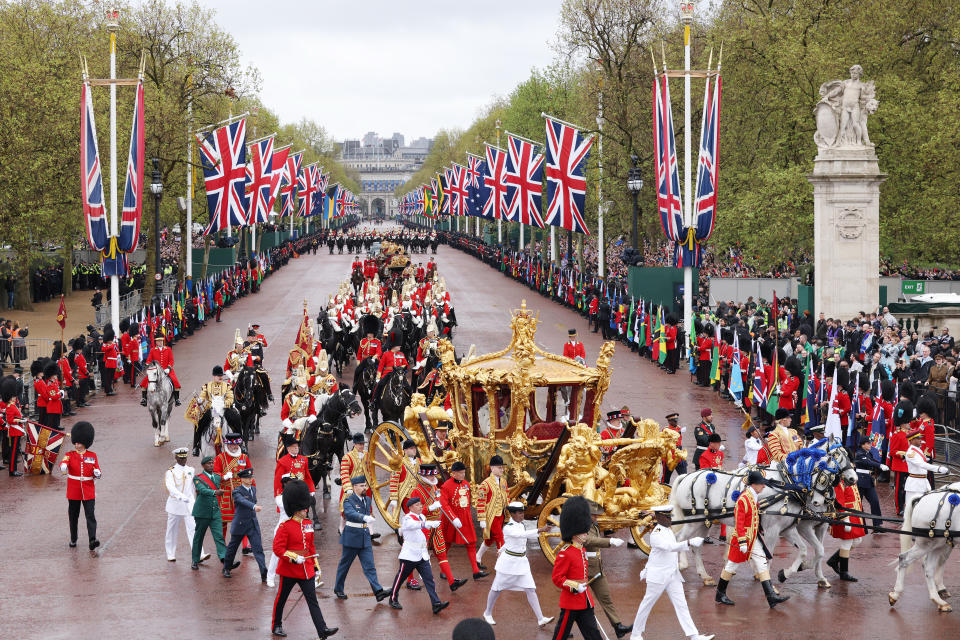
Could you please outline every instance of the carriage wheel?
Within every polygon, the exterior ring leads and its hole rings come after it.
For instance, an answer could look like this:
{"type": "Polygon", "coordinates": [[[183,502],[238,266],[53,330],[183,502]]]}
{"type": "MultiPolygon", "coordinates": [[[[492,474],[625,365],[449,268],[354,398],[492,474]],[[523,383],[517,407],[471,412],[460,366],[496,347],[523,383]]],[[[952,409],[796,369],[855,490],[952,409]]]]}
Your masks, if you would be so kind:
{"type": "Polygon", "coordinates": [[[389,460],[395,456],[402,456],[402,442],[407,439],[407,435],[397,424],[384,421],[376,428],[370,438],[367,454],[364,458],[364,470],[367,481],[378,509],[386,522],[394,531],[398,530],[402,513],[399,503],[389,510],[390,496],[390,478],[392,471],[389,465],[389,460]]]}
{"type": "Polygon", "coordinates": [[[655,519],[650,518],[649,521],[643,520],[638,524],[629,528],[634,541],[642,552],[646,555],[649,555],[651,547],[647,537],[656,525],[655,519]]]}
{"type": "Polygon", "coordinates": [[[560,516],[563,503],[568,499],[564,495],[552,500],[544,505],[541,510],[537,522],[538,528],[549,525],[556,529],[544,533],[540,533],[538,538],[541,549],[548,561],[553,564],[560,546],[563,544],[559,530],[560,516]]]}

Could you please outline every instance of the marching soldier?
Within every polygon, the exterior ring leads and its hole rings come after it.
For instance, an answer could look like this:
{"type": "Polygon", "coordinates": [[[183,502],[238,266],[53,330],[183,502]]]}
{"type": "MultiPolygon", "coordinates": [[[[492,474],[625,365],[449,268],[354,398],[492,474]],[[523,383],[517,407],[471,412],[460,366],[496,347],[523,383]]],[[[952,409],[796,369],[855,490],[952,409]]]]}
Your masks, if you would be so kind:
{"type": "Polygon", "coordinates": [[[553,636],[553,640],[566,640],[572,630],[573,624],[577,625],[584,640],[601,640],[602,636],[594,612],[594,600],[587,590],[591,578],[588,572],[588,562],[584,544],[591,526],[590,509],[586,500],[580,496],[573,496],[564,503],[560,516],[561,537],[564,543],[557,554],[552,573],[552,583],[561,590],[559,604],[561,612],[553,636]]]}
{"type": "MultiPolygon", "coordinates": [[[[164,484],[169,496],[166,501],[167,525],[165,539],[165,547],[167,560],[171,562],[176,561],[176,550],[179,536],[180,522],[185,526],[188,543],[192,548],[195,529],[195,522],[191,512],[196,499],[196,492],[193,482],[195,471],[193,467],[186,464],[189,450],[185,447],[174,449],[175,463],[165,473],[164,484]]],[[[209,558],[211,554],[203,552],[201,547],[200,563],[209,558]]]]}
{"type": "Polygon", "coordinates": [[[452,514],[454,520],[443,522],[444,539],[451,545],[465,545],[473,573],[474,580],[478,580],[489,575],[486,571],[481,570],[478,566],[476,555],[476,536],[473,526],[471,490],[469,483],[465,482],[466,467],[459,459],[450,466],[450,478],[441,486],[441,496],[440,500],[445,510],[452,514]]]}
{"type": "Polygon", "coordinates": [[[542,627],[551,622],[554,618],[544,616],[536,593],[536,587],[526,555],[528,541],[549,530],[549,525],[536,529],[527,530],[524,524],[524,505],[520,502],[510,502],[506,508],[510,517],[508,522],[503,525],[503,550],[498,557],[495,567],[496,574],[489,594],[483,617],[491,625],[497,624],[492,616],[494,604],[503,590],[522,591],[526,594],[527,600],[537,619],[538,626],[542,627]]]}
{"type": "Polygon", "coordinates": [[[365,476],[359,475],[351,478],[352,491],[343,501],[342,506],[345,526],[340,536],[342,552],[337,571],[334,589],[334,593],[338,599],[347,599],[344,589],[346,576],[354,559],[359,558],[363,571],[378,602],[388,597],[390,592],[382,588],[378,580],[374,562],[369,524],[376,520],[372,514],[372,502],[369,494],[365,476]]]}
{"type": "MultiPolygon", "coordinates": [[[[441,502],[441,490],[438,484],[438,467],[434,464],[429,463],[421,465],[414,473],[415,486],[407,500],[419,499],[424,506],[423,513],[432,532],[429,536],[430,544],[438,560],[439,569],[447,580],[451,591],[455,591],[465,584],[468,580],[455,578],[449,564],[447,556],[447,542],[441,525],[446,522],[452,522],[456,516],[441,502]],[[438,523],[435,527],[432,522],[438,523]]],[[[403,505],[405,512],[407,504],[406,500],[403,505]]],[[[419,586],[411,587],[419,591],[419,586]]]]}
{"type": "Polygon", "coordinates": [[[103,342],[102,346],[103,360],[103,369],[101,373],[101,384],[105,392],[106,397],[116,395],[113,386],[116,370],[120,364],[120,354],[117,346],[114,341],[115,339],[115,334],[112,328],[105,328],[103,334],[103,342]]]}
{"type": "Polygon", "coordinates": [[[18,471],[17,466],[21,455],[20,446],[20,440],[25,434],[22,415],[19,405],[19,385],[13,377],[5,377],[0,384],[0,399],[4,405],[3,415],[7,432],[3,448],[8,449],[9,473],[11,477],[22,477],[24,472],[18,471]]]}
{"type": "MultiPolygon", "coordinates": [[[[179,395],[181,386],[174,370],[174,356],[171,348],[165,345],[165,339],[164,334],[160,333],[155,336],[155,345],[150,351],[145,361],[144,366],[154,362],[158,363],[169,376],[174,387],[174,400],[176,406],[181,406],[179,395]]],[[[146,406],[147,401],[146,399],[148,380],[145,375],[140,385],[142,389],[141,405],[146,406]]]]}
{"type": "MultiPolygon", "coordinates": [[[[218,558],[224,564],[225,550],[222,522],[219,504],[219,500],[225,491],[220,488],[222,478],[214,472],[214,457],[207,455],[201,461],[203,472],[194,476],[193,482],[196,493],[196,499],[193,506],[192,513],[196,526],[192,546],[192,559],[191,570],[198,570],[202,555],[202,545],[206,530],[210,529],[216,548],[218,558]]],[[[230,566],[230,570],[239,566],[238,562],[230,566]]]]}
{"type": "Polygon", "coordinates": [[[401,517],[400,532],[403,541],[399,556],[400,566],[394,580],[389,602],[391,608],[399,610],[403,608],[398,599],[401,585],[411,577],[413,570],[417,571],[431,600],[434,616],[448,606],[449,602],[441,601],[436,592],[433,574],[430,563],[428,545],[428,532],[436,530],[440,525],[440,520],[427,520],[423,514],[424,504],[420,497],[412,495],[407,502],[408,512],[401,517]]]}
{"type": "Polygon", "coordinates": [[[592,580],[591,587],[596,598],[611,624],[618,638],[622,637],[631,631],[632,627],[623,625],[617,611],[613,604],[608,583],[604,574],[600,549],[614,547],[622,547],[625,543],[623,539],[603,536],[598,525],[598,517],[604,513],[603,507],[594,501],[587,500],[591,522],[585,538],[582,543],[587,559],[587,569],[592,580]]]}
{"type": "Polygon", "coordinates": [[[481,482],[477,490],[477,516],[483,535],[483,541],[476,555],[477,566],[482,570],[487,569],[482,564],[482,556],[487,549],[495,545],[498,551],[504,544],[503,527],[504,513],[508,500],[508,490],[506,481],[503,477],[504,471],[504,463],[502,457],[495,454],[489,461],[490,475],[481,482]]]}
{"type": "Polygon", "coordinates": [[[273,540],[273,552],[280,559],[276,574],[281,577],[273,610],[271,627],[273,635],[283,637],[287,635],[282,626],[283,610],[292,588],[299,585],[319,638],[324,639],[334,635],[339,629],[327,627],[316,597],[316,585],[320,577],[320,568],[314,541],[315,532],[313,523],[306,517],[311,504],[311,498],[308,487],[302,482],[290,480],[283,489],[283,508],[289,518],[278,527],[273,540]]]}
{"type": "Polygon", "coordinates": [[[759,531],[759,518],[758,497],[767,483],[761,472],[755,470],[749,472],[746,481],[747,486],[738,497],[735,509],[735,538],[728,547],[728,559],[718,582],[715,599],[717,603],[728,605],[735,604],[726,594],[726,589],[738,566],[748,561],[753,565],[754,573],[761,582],[769,607],[773,608],[778,604],[788,600],[789,596],[779,596],[772,586],[766,557],[761,544],[756,544],[759,531]]]}
{"type": "MultiPolygon", "coordinates": [[[[252,469],[252,465],[247,454],[243,453],[242,448],[243,440],[241,435],[236,433],[226,433],[223,439],[223,449],[215,458],[213,472],[221,476],[221,488],[225,491],[219,498],[220,510],[223,527],[224,540],[226,539],[229,524],[234,519],[235,507],[233,500],[233,490],[240,485],[239,472],[245,469],[252,469]]],[[[249,547],[244,547],[244,554],[248,553],[249,547]]]]}
{"type": "Polygon", "coordinates": [[[95,433],[94,428],[89,422],[81,421],[73,425],[71,432],[71,441],[74,445],[74,450],[65,454],[59,468],[67,477],[67,491],[70,538],[69,546],[74,549],[77,545],[79,513],[82,506],[84,512],[87,529],[90,554],[95,556],[95,549],[101,545],[96,534],[97,523],[95,515],[95,491],[94,482],[101,477],[101,471],[96,453],[89,450],[93,442],[95,433]]]}
{"type": "Polygon", "coordinates": [[[231,532],[231,537],[225,553],[224,567],[222,571],[223,577],[230,578],[235,555],[243,540],[248,540],[251,551],[260,569],[261,582],[266,583],[267,579],[267,568],[263,551],[259,524],[256,514],[260,512],[263,508],[256,504],[257,497],[252,468],[247,467],[238,472],[240,485],[233,489],[231,500],[235,510],[231,532]]]}

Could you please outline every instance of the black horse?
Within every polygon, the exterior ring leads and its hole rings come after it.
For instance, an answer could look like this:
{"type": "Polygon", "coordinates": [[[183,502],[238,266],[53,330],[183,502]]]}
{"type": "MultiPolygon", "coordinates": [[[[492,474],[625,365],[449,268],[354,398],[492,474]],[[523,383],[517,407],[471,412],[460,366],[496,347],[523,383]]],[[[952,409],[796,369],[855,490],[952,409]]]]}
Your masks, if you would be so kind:
{"type": "Polygon", "coordinates": [[[383,420],[399,422],[402,418],[404,410],[410,403],[411,390],[406,378],[406,368],[395,368],[380,381],[382,386],[376,403],[383,420]]]}
{"type": "Polygon", "coordinates": [[[373,401],[373,395],[376,384],[376,375],[379,362],[375,357],[368,357],[359,363],[355,370],[354,381],[354,388],[362,404],[365,421],[365,430],[372,430],[378,423],[378,407],[373,401]]]}
{"type": "Polygon", "coordinates": [[[351,284],[354,290],[354,295],[358,297],[365,281],[363,273],[361,269],[354,269],[351,275],[351,284]]]}
{"type": "Polygon", "coordinates": [[[261,377],[254,367],[244,366],[238,374],[234,387],[234,405],[241,418],[240,431],[245,443],[250,442],[259,431],[259,418],[262,410],[268,407],[267,391],[263,384],[261,377]]]}
{"type": "Polygon", "coordinates": [[[349,434],[348,417],[354,417],[360,414],[361,407],[354,393],[348,386],[344,385],[326,401],[317,416],[317,420],[307,425],[303,432],[301,440],[301,453],[308,458],[310,473],[316,487],[322,484],[324,497],[329,499],[330,493],[328,476],[333,467],[333,457],[337,456],[337,469],[345,451],[345,444],[349,434]]]}

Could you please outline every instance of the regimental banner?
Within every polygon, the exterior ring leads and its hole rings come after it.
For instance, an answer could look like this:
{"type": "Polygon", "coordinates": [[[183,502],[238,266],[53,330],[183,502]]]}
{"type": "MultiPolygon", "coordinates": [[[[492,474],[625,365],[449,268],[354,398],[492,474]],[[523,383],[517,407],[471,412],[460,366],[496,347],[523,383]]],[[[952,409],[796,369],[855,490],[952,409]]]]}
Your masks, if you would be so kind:
{"type": "Polygon", "coordinates": [[[32,475],[49,474],[57,461],[64,437],[64,432],[31,421],[25,423],[27,434],[26,457],[26,467],[25,472],[32,475]]]}

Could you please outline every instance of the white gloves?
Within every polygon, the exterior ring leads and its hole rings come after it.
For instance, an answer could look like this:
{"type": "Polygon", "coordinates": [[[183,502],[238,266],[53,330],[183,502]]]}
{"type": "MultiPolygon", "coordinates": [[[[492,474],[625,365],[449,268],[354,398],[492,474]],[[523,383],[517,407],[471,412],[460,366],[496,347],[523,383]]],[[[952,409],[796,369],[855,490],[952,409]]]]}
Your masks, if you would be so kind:
{"type": "Polygon", "coordinates": [[[688,545],[694,548],[698,548],[702,546],[703,542],[703,537],[694,537],[688,540],[688,545]]]}
{"type": "Polygon", "coordinates": [[[344,490],[345,497],[353,494],[353,491],[351,487],[345,487],[344,490]]]}
{"type": "Polygon", "coordinates": [[[435,501],[427,507],[431,510],[436,510],[440,509],[442,505],[439,501],[435,501]]]}
{"type": "Polygon", "coordinates": [[[228,480],[232,479],[233,475],[233,473],[232,472],[228,472],[223,476],[223,480],[228,480]]]}
{"type": "Polygon", "coordinates": [[[587,587],[588,586],[584,583],[578,586],[576,590],[576,593],[582,593],[586,591],[587,587]]]}
{"type": "Polygon", "coordinates": [[[165,369],[164,367],[164,372],[168,374],[169,374],[171,368],[167,367],[165,369]]]}
{"type": "Polygon", "coordinates": [[[60,466],[61,472],[63,473],[67,473],[67,470],[68,468],[66,463],[62,463],[60,466]]]}
{"type": "Polygon", "coordinates": [[[725,445],[721,444],[719,448],[720,451],[725,451],[725,445]]]}
{"type": "Polygon", "coordinates": [[[886,464],[881,464],[880,467],[881,471],[886,472],[890,470],[889,466],[885,465],[886,464]]]}
{"type": "Polygon", "coordinates": [[[610,543],[612,547],[620,547],[624,545],[625,543],[624,539],[618,538],[610,538],[610,543]]]}
{"type": "Polygon", "coordinates": [[[484,521],[480,521],[480,525],[481,529],[486,529],[487,523],[484,521]]]}
{"type": "Polygon", "coordinates": [[[102,472],[98,469],[94,469],[93,472],[94,477],[99,479],[102,476],[102,472]]]}
{"type": "Polygon", "coordinates": [[[61,398],[65,398],[67,397],[67,393],[66,390],[62,390],[59,392],[61,398]]]}
{"type": "Polygon", "coordinates": [[[680,431],[681,433],[685,433],[687,431],[687,427],[681,427],[680,431]]]}
{"type": "Polygon", "coordinates": [[[453,522],[454,526],[458,529],[462,528],[462,522],[459,518],[455,518],[453,522]]]}
{"type": "Polygon", "coordinates": [[[369,524],[370,523],[374,521],[376,519],[371,515],[366,515],[368,516],[364,516],[364,522],[369,524]]]}
{"type": "Polygon", "coordinates": [[[312,424],[314,422],[318,419],[317,418],[315,415],[311,415],[307,417],[307,422],[312,424]]]}
{"type": "Polygon", "coordinates": [[[289,428],[293,426],[293,422],[289,418],[282,420],[282,423],[284,427],[289,428]]]}
{"type": "Polygon", "coordinates": [[[305,560],[306,559],[302,556],[296,556],[292,561],[296,564],[300,565],[304,564],[305,560]]]}
{"type": "Polygon", "coordinates": [[[941,474],[944,474],[948,472],[948,468],[944,466],[940,466],[937,472],[941,474]]]}
{"type": "Polygon", "coordinates": [[[746,543],[740,543],[739,548],[740,552],[744,554],[748,553],[748,547],[746,543]]]}
{"type": "Polygon", "coordinates": [[[851,526],[847,525],[845,526],[844,527],[844,532],[848,533],[851,532],[851,526]]]}
{"type": "Polygon", "coordinates": [[[440,526],[440,521],[433,520],[435,521],[427,521],[426,524],[427,528],[432,529],[434,529],[440,526]]]}

